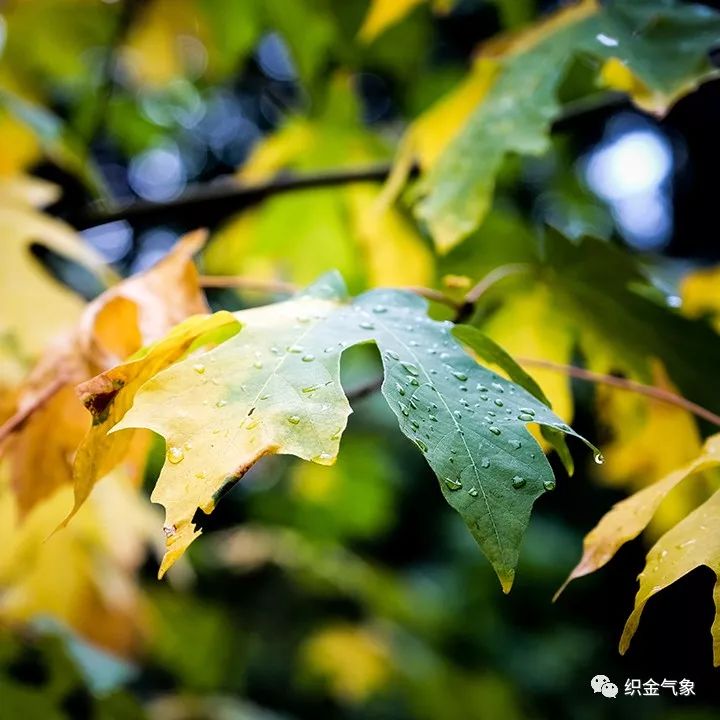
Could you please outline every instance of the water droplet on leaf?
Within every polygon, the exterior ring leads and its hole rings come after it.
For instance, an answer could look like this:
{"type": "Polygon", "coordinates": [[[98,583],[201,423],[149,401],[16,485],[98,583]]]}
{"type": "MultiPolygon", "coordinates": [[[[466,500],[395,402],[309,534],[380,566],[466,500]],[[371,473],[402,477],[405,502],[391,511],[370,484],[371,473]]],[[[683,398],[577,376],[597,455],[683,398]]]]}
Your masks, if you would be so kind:
{"type": "Polygon", "coordinates": [[[178,464],[183,460],[185,456],[182,448],[175,446],[170,446],[167,451],[167,458],[170,463],[174,464],[178,464]]]}

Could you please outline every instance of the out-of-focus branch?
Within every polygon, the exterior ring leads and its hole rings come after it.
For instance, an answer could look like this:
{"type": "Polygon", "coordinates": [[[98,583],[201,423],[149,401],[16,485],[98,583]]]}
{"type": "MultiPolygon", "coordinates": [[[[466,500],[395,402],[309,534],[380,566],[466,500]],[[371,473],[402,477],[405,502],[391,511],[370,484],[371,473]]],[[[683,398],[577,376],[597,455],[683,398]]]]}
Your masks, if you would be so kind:
{"type": "Polygon", "coordinates": [[[545,360],[520,357],[515,357],[518,363],[525,366],[550,370],[592,383],[606,385],[637,394],[643,395],[652,399],[679,407],[715,425],[720,427],[720,416],[674,392],[659,387],[646,385],[635,381],[610,375],[606,375],[575,366],[561,364],[545,360]]]}
{"type": "Polygon", "coordinates": [[[176,220],[180,217],[201,217],[200,213],[205,214],[230,214],[251,206],[271,196],[299,190],[337,186],[360,182],[383,182],[390,172],[390,164],[384,164],[311,173],[283,173],[267,181],[254,183],[242,182],[233,178],[192,187],[175,199],[160,202],[145,200],[135,200],[109,207],[105,204],[94,204],[67,220],[79,230],[119,220],[131,222],[151,221],[156,222],[166,219],[176,220]]]}

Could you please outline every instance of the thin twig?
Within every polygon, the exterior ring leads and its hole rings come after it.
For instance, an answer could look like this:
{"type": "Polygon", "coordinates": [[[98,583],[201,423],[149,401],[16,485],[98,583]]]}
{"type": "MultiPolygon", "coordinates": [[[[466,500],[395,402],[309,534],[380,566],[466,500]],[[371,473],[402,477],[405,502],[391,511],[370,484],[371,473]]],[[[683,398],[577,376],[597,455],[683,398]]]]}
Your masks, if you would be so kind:
{"type": "Polygon", "coordinates": [[[458,311],[454,322],[457,324],[468,320],[471,316],[479,299],[493,286],[510,275],[526,272],[532,267],[526,263],[511,263],[496,267],[482,278],[476,285],[471,288],[465,296],[463,303],[458,307],[458,311]]]}
{"type": "Polygon", "coordinates": [[[34,413],[44,405],[58,392],[62,389],[66,382],[65,378],[61,376],[56,378],[51,383],[44,387],[40,393],[33,400],[33,402],[20,409],[0,426],[0,443],[7,437],[22,426],[34,413]]]}
{"type": "Polygon", "coordinates": [[[610,375],[606,375],[570,365],[566,365],[545,360],[520,357],[515,357],[516,361],[521,365],[545,369],[562,373],[581,380],[615,387],[622,390],[646,396],[658,401],[677,406],[720,427],[720,416],[705,408],[671,391],[659,387],[646,385],[635,381],[610,375]]]}

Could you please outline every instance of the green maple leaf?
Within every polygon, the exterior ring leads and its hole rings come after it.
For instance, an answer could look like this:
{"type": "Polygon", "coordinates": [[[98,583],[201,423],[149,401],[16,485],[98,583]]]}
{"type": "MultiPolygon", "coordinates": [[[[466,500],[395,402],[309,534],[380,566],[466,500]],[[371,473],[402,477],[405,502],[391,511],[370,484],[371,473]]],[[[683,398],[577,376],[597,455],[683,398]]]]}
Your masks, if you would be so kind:
{"type": "Polygon", "coordinates": [[[111,432],[143,426],[161,434],[167,441],[167,458],[152,498],[166,507],[167,552],[161,568],[162,574],[199,534],[192,520],[198,508],[209,514],[222,494],[265,454],[291,454],[326,466],[334,463],[351,408],[339,380],[341,352],[357,343],[375,343],[380,351],[384,373],[382,392],[403,433],[419,448],[438,477],[444,498],[461,516],[493,565],[506,591],[510,589],[522,539],[534,501],[556,485],[550,465],[525,425],[533,422],[559,433],[575,435],[545,404],[521,387],[477,363],[452,335],[453,323],[435,321],[427,315],[427,302],[408,291],[372,290],[351,301],[338,274],[330,274],[290,301],[235,313],[241,331],[208,352],[192,355],[156,374],[135,394],[133,406],[111,432]]]}
{"type": "MultiPolygon", "coordinates": [[[[717,75],[707,56],[720,35],[720,14],[704,6],[667,0],[614,0],[601,4],[587,0],[568,6],[511,39],[498,57],[494,45],[485,57],[481,49],[480,60],[468,78],[467,85],[484,80],[490,88],[478,96],[473,107],[449,98],[428,112],[434,122],[419,122],[415,132],[432,136],[445,113],[468,113],[435,160],[419,155],[424,174],[417,189],[416,214],[429,225],[439,250],[448,250],[474,230],[484,218],[491,204],[495,178],[507,153],[539,155],[549,150],[551,123],[563,112],[557,93],[573,58],[581,55],[598,63],[598,70],[606,61],[613,60],[612,70],[606,73],[609,85],[628,92],[638,107],[662,115],[674,102],[703,81],[717,75]]],[[[429,138],[414,137],[411,129],[408,148],[430,142],[429,138]]]]}

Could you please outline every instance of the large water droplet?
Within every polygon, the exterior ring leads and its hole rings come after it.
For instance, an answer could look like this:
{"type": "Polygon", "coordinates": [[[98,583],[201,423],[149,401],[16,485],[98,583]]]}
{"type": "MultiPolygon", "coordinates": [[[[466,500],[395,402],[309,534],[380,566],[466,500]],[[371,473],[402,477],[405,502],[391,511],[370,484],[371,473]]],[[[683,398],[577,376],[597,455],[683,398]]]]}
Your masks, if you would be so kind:
{"type": "Polygon", "coordinates": [[[421,440],[417,439],[416,438],[415,443],[417,446],[423,453],[427,452],[428,448],[427,445],[421,440]]]}
{"type": "Polygon", "coordinates": [[[263,363],[259,360],[257,360],[253,362],[253,367],[257,369],[262,369],[263,365],[263,363]]]}
{"type": "Polygon", "coordinates": [[[478,489],[474,487],[473,487],[468,490],[468,494],[473,497],[477,497],[479,493],[478,489]]]}
{"type": "Polygon", "coordinates": [[[602,453],[597,451],[594,455],[594,460],[596,464],[603,464],[604,462],[604,457],[602,453]]]}
{"type": "Polygon", "coordinates": [[[520,407],[522,408],[519,408],[519,412],[529,414],[527,415],[535,416],[535,410],[531,408],[524,407],[520,407]]]}
{"type": "Polygon", "coordinates": [[[417,376],[419,373],[418,368],[414,364],[406,362],[402,362],[401,365],[404,369],[408,373],[413,376],[417,376]]]}
{"type": "Polygon", "coordinates": [[[363,321],[359,323],[359,327],[362,329],[367,330],[373,330],[375,327],[373,323],[368,321],[363,321]]]}
{"type": "Polygon", "coordinates": [[[400,383],[396,383],[395,388],[399,395],[404,396],[406,393],[405,389],[400,383]]]}
{"type": "Polygon", "coordinates": [[[303,347],[300,345],[291,345],[287,347],[287,351],[291,353],[297,354],[303,352],[303,347]]]}
{"type": "Polygon", "coordinates": [[[518,416],[518,420],[525,422],[530,422],[534,420],[533,416],[523,412],[521,412],[518,416]]]}
{"type": "Polygon", "coordinates": [[[386,307],[382,305],[375,305],[372,309],[373,313],[380,314],[387,312],[387,307],[386,307]]]}
{"type": "Polygon", "coordinates": [[[522,477],[517,475],[512,478],[512,484],[513,488],[518,489],[522,489],[526,484],[526,480],[522,477]]]}
{"type": "Polygon", "coordinates": [[[504,404],[502,400],[498,398],[497,397],[494,401],[494,404],[499,407],[503,407],[504,404]]]}
{"type": "Polygon", "coordinates": [[[556,488],[556,484],[555,480],[548,479],[543,482],[543,486],[546,491],[552,491],[556,488]]]}
{"type": "Polygon", "coordinates": [[[181,462],[185,457],[183,449],[179,447],[175,446],[170,446],[167,451],[167,458],[169,462],[173,464],[177,464],[181,462]]]}
{"type": "Polygon", "coordinates": [[[300,417],[297,415],[292,415],[287,418],[288,422],[294,425],[297,425],[300,421],[300,417]]]}
{"type": "Polygon", "coordinates": [[[521,448],[521,442],[517,440],[510,440],[509,443],[511,447],[515,450],[517,450],[521,448]]]}
{"type": "Polygon", "coordinates": [[[205,373],[205,366],[201,363],[197,363],[193,365],[193,369],[197,374],[201,374],[201,375],[205,373]]]}
{"type": "Polygon", "coordinates": [[[463,382],[467,381],[468,377],[465,373],[458,371],[453,371],[452,374],[456,379],[463,382]]]}
{"type": "Polygon", "coordinates": [[[312,362],[315,360],[315,356],[312,354],[307,354],[303,355],[302,360],[304,362],[312,362]]]}
{"type": "Polygon", "coordinates": [[[483,458],[481,462],[481,467],[485,469],[488,469],[490,466],[490,460],[487,458],[483,458]]]}
{"type": "Polygon", "coordinates": [[[498,437],[501,433],[501,431],[498,427],[494,426],[490,426],[489,429],[490,432],[498,437]]]}

